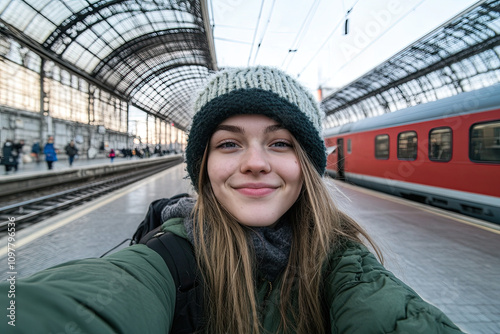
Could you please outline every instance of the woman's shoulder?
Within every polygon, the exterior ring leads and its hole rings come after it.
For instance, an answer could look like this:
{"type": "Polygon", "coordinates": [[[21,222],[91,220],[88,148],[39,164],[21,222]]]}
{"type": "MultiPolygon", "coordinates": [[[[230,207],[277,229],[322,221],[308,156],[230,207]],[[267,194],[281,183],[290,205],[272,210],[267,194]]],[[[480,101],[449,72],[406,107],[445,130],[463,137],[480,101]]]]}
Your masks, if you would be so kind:
{"type": "Polygon", "coordinates": [[[187,234],[186,229],[184,223],[184,218],[180,217],[174,217],[176,218],[171,218],[165,221],[162,225],[161,229],[166,232],[170,232],[179,236],[183,238],[187,239],[187,234]]]}
{"type": "Polygon", "coordinates": [[[366,261],[378,261],[370,250],[363,244],[359,242],[352,240],[344,238],[339,238],[335,245],[331,249],[328,259],[330,264],[336,264],[339,262],[349,260],[359,262],[359,260],[366,261]]]}
{"type": "MultiPolygon", "coordinates": [[[[167,267],[160,256],[144,245],[134,245],[118,251],[103,258],[82,259],[64,263],[39,272],[27,278],[19,279],[16,283],[16,305],[29,305],[23,315],[25,321],[15,324],[20,333],[49,332],[60,332],[69,321],[75,330],[82,333],[167,333],[172,323],[176,293],[176,289],[167,267]]],[[[0,302],[4,302],[7,296],[8,285],[0,284],[0,302]]]]}
{"type": "MultiPolygon", "coordinates": [[[[96,290],[109,288],[110,281],[117,280],[124,284],[137,287],[145,293],[153,293],[165,302],[171,295],[175,295],[175,287],[169,270],[162,258],[154,251],[144,245],[133,245],[101,258],[80,259],[64,263],[42,271],[28,278],[27,281],[38,282],[46,281],[50,282],[59,281],[59,289],[70,291],[78,287],[83,292],[91,293],[96,290]]],[[[128,298],[134,299],[135,294],[123,294],[124,300],[128,298]]]]}
{"type": "Polygon", "coordinates": [[[333,318],[332,322],[342,332],[348,328],[358,328],[358,332],[369,333],[392,332],[397,328],[409,332],[417,332],[416,330],[427,333],[461,333],[455,325],[439,309],[423,300],[417,293],[383,266],[366,246],[353,241],[343,241],[334,250],[328,260],[325,271],[325,292],[333,318]],[[360,322],[355,319],[362,313],[365,321],[360,322]]]}
{"type": "Polygon", "coordinates": [[[365,290],[369,294],[377,290],[386,291],[378,284],[385,279],[399,289],[401,293],[413,296],[418,296],[414,290],[400,280],[380,262],[373,252],[369,248],[363,244],[352,240],[341,240],[331,253],[325,266],[326,275],[335,288],[334,294],[340,293],[345,289],[355,288],[361,290],[365,290]]]}
{"type": "Polygon", "coordinates": [[[81,268],[85,268],[97,272],[105,273],[120,272],[133,275],[137,277],[137,273],[143,273],[145,277],[156,277],[161,278],[170,277],[169,272],[162,258],[154,251],[144,245],[139,244],[127,247],[101,258],[93,258],[70,261],[55,267],[51,268],[63,271],[67,271],[67,275],[71,276],[71,270],[77,271],[81,268]]]}

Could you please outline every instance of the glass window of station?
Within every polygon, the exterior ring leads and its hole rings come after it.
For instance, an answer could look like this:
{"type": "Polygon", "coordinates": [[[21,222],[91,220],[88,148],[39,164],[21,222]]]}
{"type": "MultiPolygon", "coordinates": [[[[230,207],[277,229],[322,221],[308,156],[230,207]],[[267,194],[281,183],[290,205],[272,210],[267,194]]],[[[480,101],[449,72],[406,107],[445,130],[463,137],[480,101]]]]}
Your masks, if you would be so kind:
{"type": "Polygon", "coordinates": [[[403,160],[415,160],[417,156],[418,147],[417,138],[417,133],[414,131],[405,131],[407,132],[402,132],[398,134],[397,155],[398,159],[403,160]]]}
{"type": "Polygon", "coordinates": [[[452,154],[452,129],[448,127],[443,127],[439,128],[435,128],[430,130],[429,135],[429,160],[434,161],[443,162],[447,162],[451,160],[452,154]]]}
{"type": "Polygon", "coordinates": [[[389,157],[389,135],[385,134],[381,135],[377,135],[375,138],[375,158],[378,159],[388,159],[389,157]]]}
{"type": "Polygon", "coordinates": [[[469,153],[469,159],[476,162],[493,163],[500,163],[500,120],[496,121],[474,124],[470,130],[469,153]]]}

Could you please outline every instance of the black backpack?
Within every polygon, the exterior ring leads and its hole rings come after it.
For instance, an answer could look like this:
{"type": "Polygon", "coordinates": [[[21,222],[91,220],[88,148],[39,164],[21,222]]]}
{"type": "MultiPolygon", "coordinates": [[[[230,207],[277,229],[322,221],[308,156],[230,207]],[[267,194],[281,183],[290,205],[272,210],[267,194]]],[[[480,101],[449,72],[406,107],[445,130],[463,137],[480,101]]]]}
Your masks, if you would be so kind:
{"type": "Polygon", "coordinates": [[[161,220],[161,212],[165,206],[177,203],[182,197],[189,197],[188,194],[183,193],[170,198],[165,198],[157,200],[151,203],[145,218],[139,225],[132,238],[130,245],[137,244],[144,244],[155,251],[163,258],[169,269],[177,289],[174,317],[172,327],[170,333],[184,334],[201,332],[203,325],[203,288],[199,274],[192,246],[189,241],[170,232],[161,231],[162,218],[161,220]]]}

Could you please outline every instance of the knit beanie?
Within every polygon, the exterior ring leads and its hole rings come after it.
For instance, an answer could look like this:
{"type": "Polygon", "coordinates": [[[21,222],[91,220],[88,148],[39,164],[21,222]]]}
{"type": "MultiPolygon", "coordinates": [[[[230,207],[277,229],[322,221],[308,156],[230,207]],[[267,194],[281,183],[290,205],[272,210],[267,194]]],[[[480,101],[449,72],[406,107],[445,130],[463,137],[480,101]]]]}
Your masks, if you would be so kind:
{"type": "Polygon", "coordinates": [[[226,119],[234,115],[249,114],[261,114],[277,121],[295,137],[308,155],[320,175],[324,174],[326,166],[326,149],[321,135],[322,127],[323,113],[312,95],[293,78],[276,68],[258,66],[246,68],[232,68],[223,70],[214,74],[198,95],[194,103],[195,112],[189,132],[185,155],[188,173],[195,190],[198,186],[198,179],[201,162],[206,146],[217,126],[226,119]]]}

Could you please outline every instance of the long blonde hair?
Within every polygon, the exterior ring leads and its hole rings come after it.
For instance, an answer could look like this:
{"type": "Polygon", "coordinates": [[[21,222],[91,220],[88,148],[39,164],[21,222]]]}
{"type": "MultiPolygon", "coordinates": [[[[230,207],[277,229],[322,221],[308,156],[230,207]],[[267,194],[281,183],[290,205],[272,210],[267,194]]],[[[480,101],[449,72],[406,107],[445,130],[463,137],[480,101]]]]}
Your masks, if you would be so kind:
{"type": "MultiPolygon", "coordinates": [[[[362,243],[361,237],[368,241],[379,254],[378,249],[364,230],[352,219],[337,208],[329,194],[327,186],[297,140],[293,137],[293,143],[301,167],[304,182],[300,196],[288,213],[293,233],[289,260],[283,275],[280,296],[280,330],[284,333],[319,333],[324,331],[325,320],[323,316],[321,295],[322,281],[322,268],[333,247],[339,246],[340,240],[347,239],[362,243]]],[[[205,285],[206,333],[260,333],[259,319],[257,309],[253,253],[247,237],[247,227],[240,224],[222,207],[216,198],[211,187],[207,172],[208,148],[207,144],[202,160],[198,182],[199,196],[194,210],[195,226],[194,230],[195,252],[205,285]]]]}

